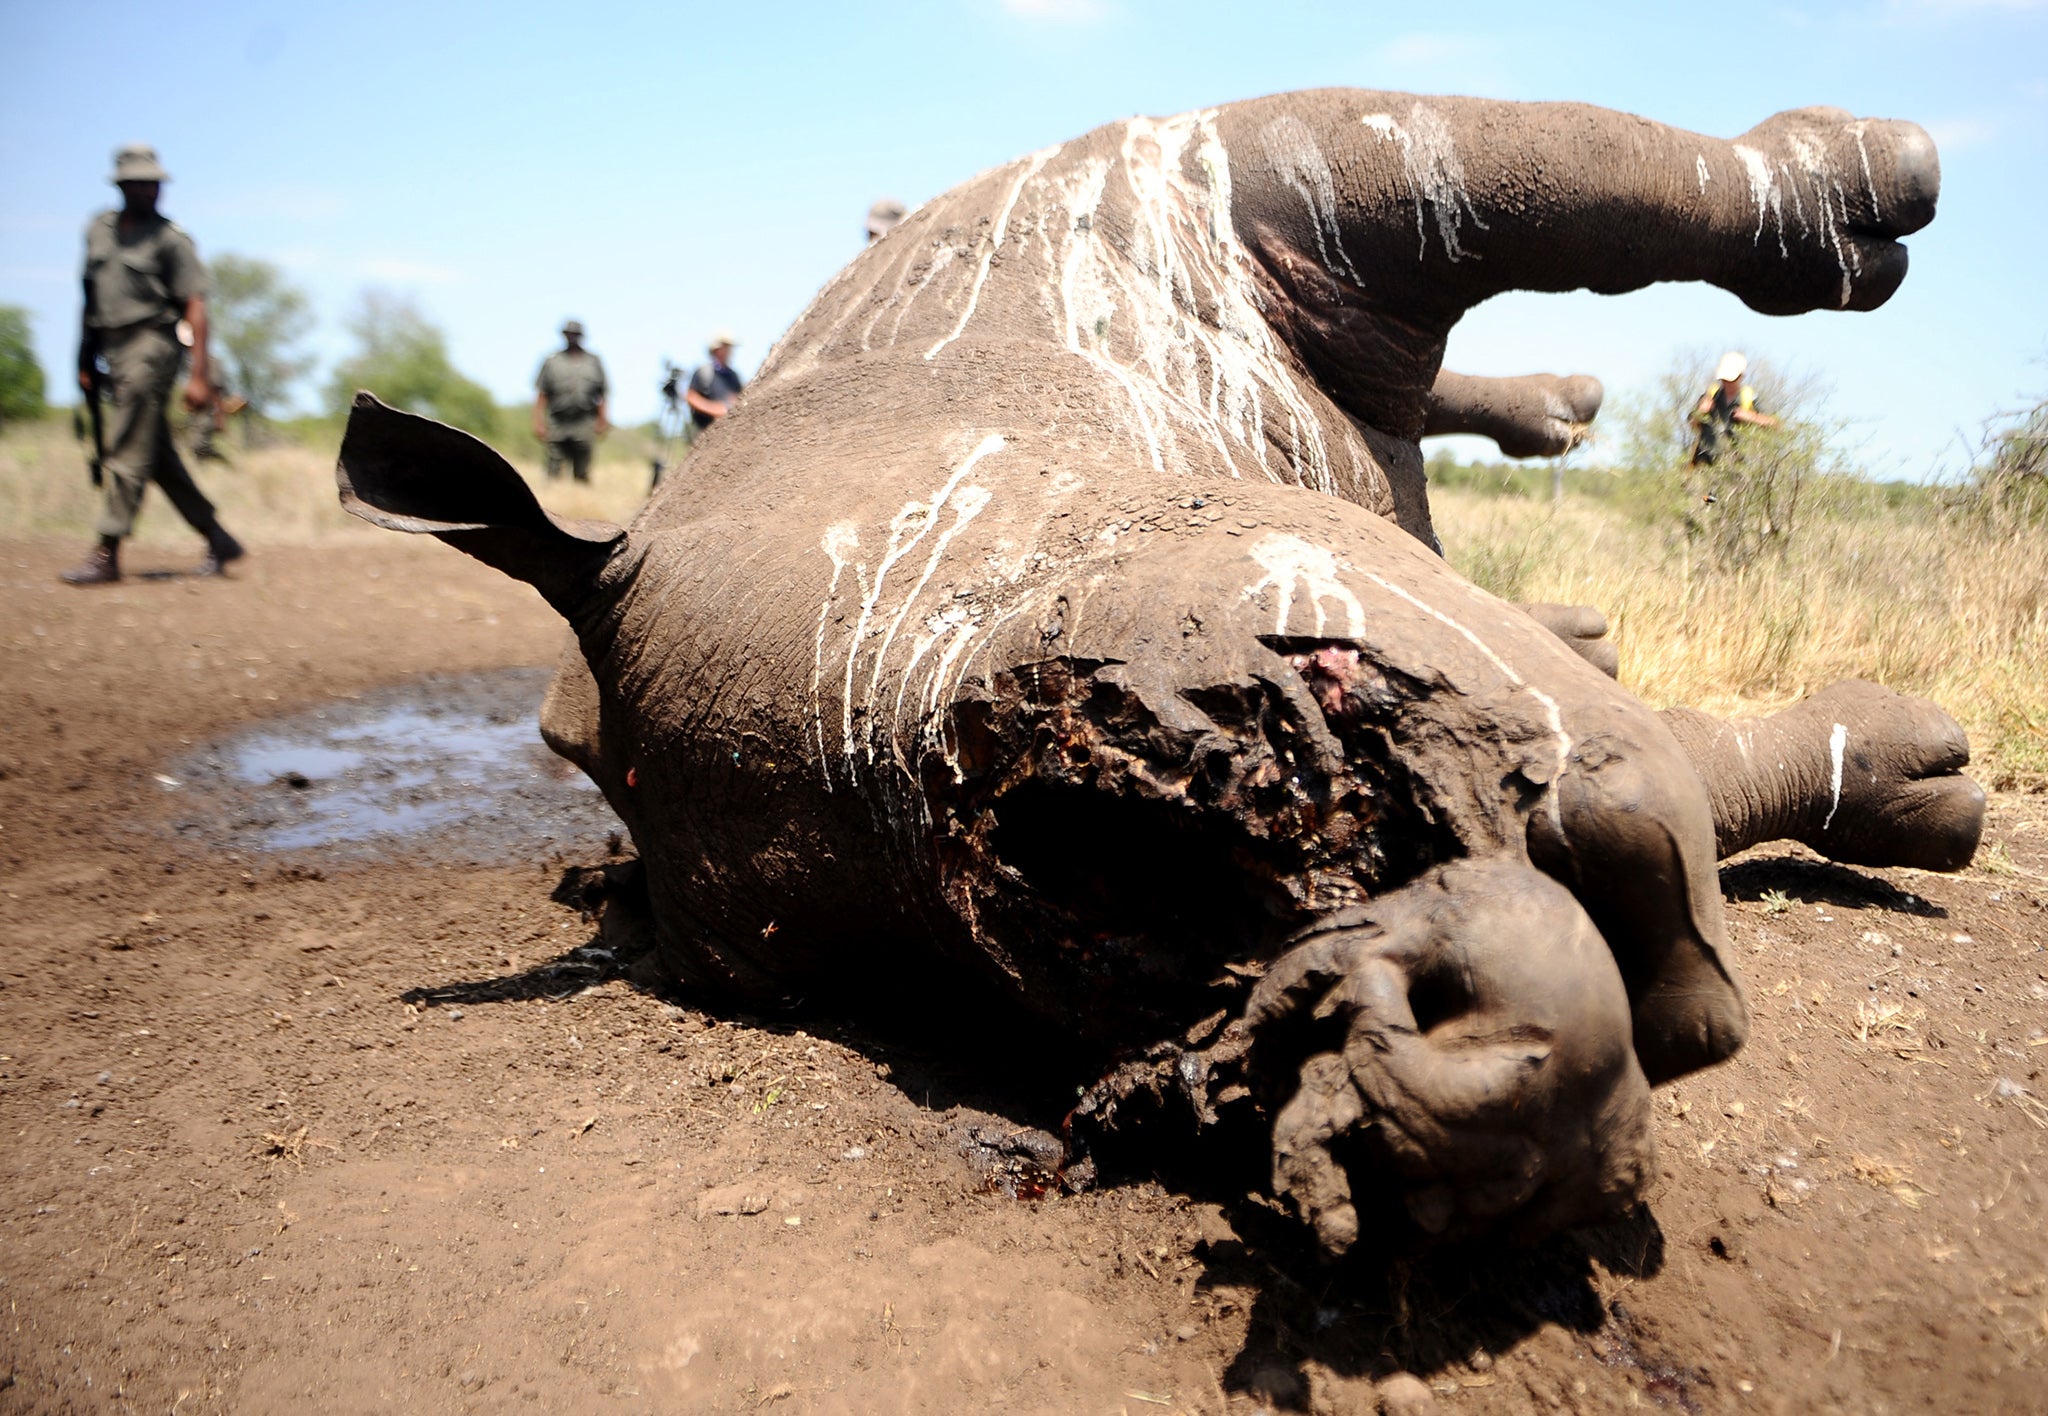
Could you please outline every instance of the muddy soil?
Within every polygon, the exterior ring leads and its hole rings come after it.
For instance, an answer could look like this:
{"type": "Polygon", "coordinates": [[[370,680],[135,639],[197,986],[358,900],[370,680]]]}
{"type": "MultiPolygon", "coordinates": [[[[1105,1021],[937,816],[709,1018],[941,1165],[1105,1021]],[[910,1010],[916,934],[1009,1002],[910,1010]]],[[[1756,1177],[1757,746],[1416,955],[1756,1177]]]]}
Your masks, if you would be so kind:
{"type": "MultiPolygon", "coordinates": [[[[141,581],[84,593],[54,583],[73,545],[0,545],[0,1410],[413,1410],[1246,1412],[1375,1410],[1382,1379],[1412,1372],[1444,1411],[2042,1411],[2048,1397],[2048,803],[1999,798],[1981,865],[1960,877],[1840,869],[1788,848],[1757,852],[1722,873],[1756,1026],[1737,1061],[1659,1093],[1663,1177],[1644,1212],[1534,1249],[1319,1270],[1257,1204],[1144,1178],[1085,1195],[1006,1199],[961,1152],[965,1140],[1058,1121],[1042,1058],[834,1017],[815,1002],[779,1017],[724,1016],[648,987],[551,895],[566,867],[608,859],[602,813],[509,840],[497,824],[465,845],[452,825],[278,845],[267,838],[365,764],[246,763],[231,744],[306,744],[304,715],[381,712],[379,694],[429,673],[462,678],[411,702],[481,691],[465,676],[548,665],[562,631],[533,593],[434,545],[390,540],[257,553],[231,582],[141,581]]],[[[470,814],[518,814],[517,789],[470,814]]]]}

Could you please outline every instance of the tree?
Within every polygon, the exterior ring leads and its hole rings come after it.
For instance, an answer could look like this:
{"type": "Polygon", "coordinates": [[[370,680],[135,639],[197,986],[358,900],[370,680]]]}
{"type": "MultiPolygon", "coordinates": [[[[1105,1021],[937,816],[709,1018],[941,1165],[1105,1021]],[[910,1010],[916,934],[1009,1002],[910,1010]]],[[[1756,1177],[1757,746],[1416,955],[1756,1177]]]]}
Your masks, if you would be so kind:
{"type": "Polygon", "coordinates": [[[280,269],[269,261],[225,253],[211,263],[213,291],[209,307],[211,327],[228,372],[231,389],[247,400],[251,412],[264,418],[276,414],[290,386],[310,371],[312,359],[294,353],[293,347],[313,323],[305,292],[287,283],[280,269]]]}
{"type": "Polygon", "coordinates": [[[44,373],[35,356],[26,310],[16,306],[0,306],[0,428],[11,422],[38,417],[44,409],[45,387],[44,373]]]}
{"type": "Polygon", "coordinates": [[[338,367],[330,385],[330,407],[344,417],[357,390],[366,388],[386,404],[439,420],[486,438],[496,431],[497,411],[488,391],[456,370],[449,359],[444,333],[428,321],[409,298],[374,287],[363,292],[357,309],[345,323],[359,344],[359,353],[338,367]]]}

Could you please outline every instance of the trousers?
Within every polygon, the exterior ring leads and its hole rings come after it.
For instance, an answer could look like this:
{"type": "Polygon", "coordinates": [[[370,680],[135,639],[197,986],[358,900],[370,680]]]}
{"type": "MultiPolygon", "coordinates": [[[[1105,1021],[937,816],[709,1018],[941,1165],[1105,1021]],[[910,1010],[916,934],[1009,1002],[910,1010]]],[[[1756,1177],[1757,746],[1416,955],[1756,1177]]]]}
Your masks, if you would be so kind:
{"type": "Polygon", "coordinates": [[[214,507],[196,485],[176,449],[166,415],[183,352],[170,328],[142,326],[107,334],[101,348],[109,369],[102,382],[104,499],[96,530],[102,537],[123,538],[129,536],[148,485],[154,480],[191,527],[206,535],[218,524],[214,507]]]}

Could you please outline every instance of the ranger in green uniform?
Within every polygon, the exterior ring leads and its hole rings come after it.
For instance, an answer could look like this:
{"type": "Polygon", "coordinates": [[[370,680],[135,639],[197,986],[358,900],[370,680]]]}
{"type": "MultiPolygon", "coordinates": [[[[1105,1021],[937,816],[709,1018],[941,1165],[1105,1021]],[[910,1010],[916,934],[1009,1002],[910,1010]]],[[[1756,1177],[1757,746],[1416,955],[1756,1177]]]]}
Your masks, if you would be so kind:
{"type": "Polygon", "coordinates": [[[94,585],[119,581],[119,544],[129,534],[147,486],[153,479],[208,545],[200,574],[220,575],[245,549],[220,526],[211,503],[194,484],[173,443],[165,412],[184,352],[176,328],[184,320],[191,334],[191,370],[184,393],[186,407],[196,412],[212,403],[206,303],[207,275],[189,235],[155,210],[161,183],[169,179],[151,147],[136,145],[119,149],[112,180],[122,191],[124,207],[97,215],[87,227],[79,381],[86,394],[102,403],[101,454],[105,501],[97,527],[101,540],[82,564],[61,576],[69,584],[94,585]]]}
{"type": "Polygon", "coordinates": [[[608,431],[606,375],[598,357],[582,347],[583,328],[577,320],[568,320],[561,330],[566,346],[544,360],[536,380],[537,395],[533,412],[533,435],[547,447],[546,468],[548,477],[557,478],[566,462],[576,482],[587,482],[596,439],[608,431]]]}

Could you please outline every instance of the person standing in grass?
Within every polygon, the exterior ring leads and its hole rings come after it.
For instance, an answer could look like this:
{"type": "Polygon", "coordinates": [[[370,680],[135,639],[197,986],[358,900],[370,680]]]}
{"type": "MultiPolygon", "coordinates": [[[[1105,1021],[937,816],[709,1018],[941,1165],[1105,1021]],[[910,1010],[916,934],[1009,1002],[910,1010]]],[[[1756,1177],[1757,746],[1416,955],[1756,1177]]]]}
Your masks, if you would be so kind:
{"type": "Polygon", "coordinates": [[[566,321],[561,331],[566,345],[544,360],[536,380],[537,395],[533,412],[533,434],[545,447],[547,477],[556,479],[567,464],[574,481],[587,483],[596,440],[608,431],[606,374],[600,359],[581,345],[585,329],[576,319],[566,321]]]}
{"type": "Polygon", "coordinates": [[[152,147],[132,144],[117,151],[112,180],[122,192],[123,207],[98,214],[87,227],[78,380],[83,392],[101,406],[98,432],[104,500],[98,523],[99,542],[80,565],[62,573],[64,582],[84,586],[118,582],[120,544],[130,534],[146,489],[154,480],[188,523],[206,539],[207,550],[199,574],[220,575],[246,551],[219,523],[214,507],[195,484],[176,449],[166,415],[184,352],[181,336],[189,338],[191,365],[183,396],[188,411],[211,409],[215,396],[208,340],[207,274],[189,234],[156,210],[162,183],[169,180],[152,147]]]}
{"type": "Polygon", "coordinates": [[[1746,356],[1736,350],[1723,354],[1715,370],[1716,384],[1703,395],[1693,409],[1691,421],[1697,432],[1691,460],[1693,466],[1710,465],[1733,444],[1737,424],[1765,427],[1778,427],[1777,418],[1757,410],[1755,389],[1743,382],[1747,369],[1746,356]]]}

